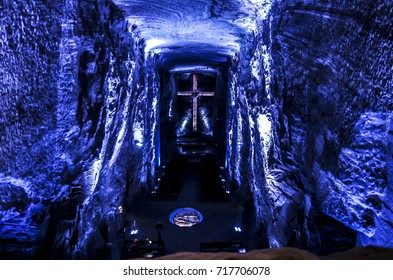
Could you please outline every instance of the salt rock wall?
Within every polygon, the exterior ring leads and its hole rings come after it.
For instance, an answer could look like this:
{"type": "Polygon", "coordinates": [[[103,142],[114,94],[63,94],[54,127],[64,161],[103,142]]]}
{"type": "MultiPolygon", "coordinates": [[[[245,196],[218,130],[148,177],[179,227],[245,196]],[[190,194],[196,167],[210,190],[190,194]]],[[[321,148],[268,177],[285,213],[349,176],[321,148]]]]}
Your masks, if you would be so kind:
{"type": "MultiPolygon", "coordinates": [[[[294,246],[305,247],[305,208],[309,203],[304,191],[300,189],[288,173],[299,172],[295,162],[283,161],[284,153],[281,148],[280,138],[278,134],[282,128],[282,114],[281,110],[282,98],[281,94],[272,88],[272,34],[273,30],[271,26],[273,18],[272,1],[254,2],[254,16],[248,26],[247,32],[243,37],[240,51],[234,59],[230,70],[229,117],[228,121],[229,125],[228,133],[229,141],[229,167],[230,175],[245,197],[250,196],[256,212],[249,215],[256,215],[256,228],[248,229],[256,232],[258,239],[257,246],[270,247],[294,246]]],[[[250,202],[246,202],[248,206],[250,202]]]]}
{"type": "Polygon", "coordinates": [[[75,123],[70,129],[65,139],[66,145],[65,150],[68,154],[64,177],[71,188],[71,203],[74,207],[72,221],[68,217],[56,226],[54,237],[55,251],[54,256],[76,258],[120,258],[121,246],[118,242],[118,237],[123,235],[123,220],[127,200],[137,189],[146,187],[154,172],[154,130],[157,117],[155,109],[158,92],[158,76],[155,72],[155,59],[144,55],[144,40],[140,39],[136,26],[129,25],[117,8],[109,2],[96,1],[90,2],[80,1],[81,34],[78,40],[77,81],[79,87],[72,111],[74,117],[70,119],[75,123]]]}
{"type": "Polygon", "coordinates": [[[42,241],[47,224],[45,217],[45,211],[50,200],[58,196],[61,191],[61,172],[62,168],[59,157],[60,143],[56,135],[57,120],[57,86],[59,47],[61,35],[61,24],[63,1],[28,1],[0,1],[0,10],[0,112],[0,231],[1,253],[15,252],[23,257],[29,257],[37,252],[42,241]],[[27,251],[22,250],[18,247],[20,243],[25,244],[27,251]]]}
{"type": "Polygon", "coordinates": [[[393,23],[391,19],[393,4],[388,1],[282,1],[276,3],[273,8],[272,74],[274,94],[282,96],[279,108],[281,115],[279,135],[282,153],[284,162],[295,162],[300,171],[295,174],[299,178],[298,187],[308,194],[322,211],[358,232],[358,242],[362,245],[375,245],[392,246],[393,227],[389,221],[392,217],[391,182],[391,124],[393,104],[392,69],[393,61],[392,50],[393,23]]]}
{"type": "MultiPolygon", "coordinates": [[[[255,210],[260,245],[272,247],[293,246],[308,248],[319,238],[318,230],[312,229],[313,212],[316,208],[358,232],[358,244],[392,246],[393,227],[390,221],[392,216],[393,131],[392,66],[393,3],[389,1],[252,0],[254,16],[247,18],[239,52],[234,55],[229,71],[228,132],[228,164],[230,176],[241,194],[248,197],[255,210]]],[[[0,2],[0,239],[0,252],[2,256],[34,257],[45,251],[55,258],[120,258],[120,245],[115,241],[123,229],[125,202],[137,189],[144,188],[153,179],[159,79],[156,69],[156,58],[144,53],[145,43],[136,25],[132,25],[110,1],[59,0],[55,1],[4,1],[0,2]]]]}
{"type": "Polygon", "coordinates": [[[24,258],[40,257],[69,258],[79,258],[116,257],[116,247],[111,249],[119,229],[123,230],[122,218],[126,207],[124,199],[141,187],[145,187],[153,172],[154,150],[155,107],[159,80],[155,72],[155,59],[144,55],[144,40],[140,39],[136,26],[129,25],[118,9],[108,1],[1,1],[0,41],[2,106],[0,121],[1,136],[0,155],[1,159],[0,172],[0,214],[1,225],[0,229],[1,255],[24,258]]]}

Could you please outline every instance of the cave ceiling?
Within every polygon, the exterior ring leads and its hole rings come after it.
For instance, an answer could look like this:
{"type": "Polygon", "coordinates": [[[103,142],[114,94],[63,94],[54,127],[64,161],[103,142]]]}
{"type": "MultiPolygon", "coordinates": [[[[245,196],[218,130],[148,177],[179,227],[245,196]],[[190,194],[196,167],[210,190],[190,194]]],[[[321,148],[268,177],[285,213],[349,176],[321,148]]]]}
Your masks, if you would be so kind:
{"type": "Polygon", "coordinates": [[[159,53],[162,63],[168,67],[193,65],[216,66],[224,62],[239,50],[242,36],[250,26],[254,12],[251,1],[223,0],[138,0],[134,1],[126,0],[114,0],[115,4],[125,11],[125,16],[130,24],[137,27],[137,31],[146,42],[146,53],[150,52],[159,53]]]}

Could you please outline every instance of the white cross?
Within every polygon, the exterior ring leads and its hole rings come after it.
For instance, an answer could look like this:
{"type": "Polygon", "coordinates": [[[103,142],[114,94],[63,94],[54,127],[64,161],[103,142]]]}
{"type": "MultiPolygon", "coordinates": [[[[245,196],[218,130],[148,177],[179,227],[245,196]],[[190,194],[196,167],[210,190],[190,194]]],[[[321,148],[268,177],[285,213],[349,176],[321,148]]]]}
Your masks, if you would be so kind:
{"type": "Polygon", "coordinates": [[[178,96],[191,96],[192,98],[193,103],[192,107],[193,109],[192,113],[193,119],[193,132],[197,132],[197,113],[198,109],[197,98],[200,96],[214,96],[215,92],[204,92],[198,91],[197,80],[197,74],[193,74],[193,90],[191,91],[181,91],[177,92],[178,96]]]}

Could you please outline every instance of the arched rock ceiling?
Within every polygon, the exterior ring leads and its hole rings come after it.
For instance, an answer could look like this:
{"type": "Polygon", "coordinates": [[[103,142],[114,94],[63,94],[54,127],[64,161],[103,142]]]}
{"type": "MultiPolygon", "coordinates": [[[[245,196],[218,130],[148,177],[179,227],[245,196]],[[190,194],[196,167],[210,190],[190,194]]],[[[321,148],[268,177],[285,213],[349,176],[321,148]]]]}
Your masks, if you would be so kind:
{"type": "Polygon", "coordinates": [[[254,14],[254,0],[130,0],[114,0],[114,3],[124,10],[129,23],[137,26],[140,36],[146,40],[146,52],[152,51],[161,54],[161,62],[168,67],[183,65],[201,65],[214,66],[226,61],[232,54],[239,50],[241,36],[245,33],[254,14]]]}

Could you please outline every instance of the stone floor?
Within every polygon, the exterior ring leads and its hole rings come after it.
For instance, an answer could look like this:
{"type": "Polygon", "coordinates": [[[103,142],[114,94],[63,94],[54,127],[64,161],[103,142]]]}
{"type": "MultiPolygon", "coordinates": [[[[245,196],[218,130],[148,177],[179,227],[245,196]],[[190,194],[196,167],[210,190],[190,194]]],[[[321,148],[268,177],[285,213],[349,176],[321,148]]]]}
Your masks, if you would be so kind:
{"type": "MultiPolygon", "coordinates": [[[[162,222],[163,226],[161,232],[162,238],[165,243],[165,254],[168,254],[185,251],[192,252],[200,252],[200,243],[221,242],[237,242],[243,240],[242,232],[235,232],[235,226],[241,226],[241,221],[243,209],[241,205],[231,200],[219,199],[215,201],[210,199],[201,199],[201,168],[198,164],[192,163],[187,163],[183,170],[182,174],[178,174],[182,179],[181,189],[177,199],[171,200],[152,200],[146,197],[141,197],[133,202],[131,207],[128,210],[127,223],[132,224],[134,220],[139,231],[137,235],[133,236],[126,236],[126,238],[137,238],[139,241],[148,238],[153,241],[158,239],[155,227],[156,222],[162,222]],[[199,211],[203,216],[203,221],[200,223],[188,228],[181,228],[169,222],[169,215],[175,210],[183,207],[191,207],[199,211]]],[[[206,197],[206,192],[203,197],[206,197]]]]}

